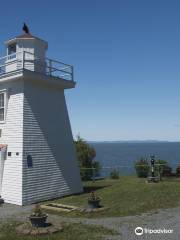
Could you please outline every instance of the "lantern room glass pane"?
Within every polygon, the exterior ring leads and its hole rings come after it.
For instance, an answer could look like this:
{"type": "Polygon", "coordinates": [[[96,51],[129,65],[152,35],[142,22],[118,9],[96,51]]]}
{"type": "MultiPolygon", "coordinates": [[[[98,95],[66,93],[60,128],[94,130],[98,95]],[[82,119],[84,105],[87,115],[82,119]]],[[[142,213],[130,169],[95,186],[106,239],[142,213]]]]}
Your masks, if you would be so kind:
{"type": "Polygon", "coordinates": [[[8,55],[10,55],[14,53],[16,53],[16,44],[12,44],[8,46],[8,55]]]}

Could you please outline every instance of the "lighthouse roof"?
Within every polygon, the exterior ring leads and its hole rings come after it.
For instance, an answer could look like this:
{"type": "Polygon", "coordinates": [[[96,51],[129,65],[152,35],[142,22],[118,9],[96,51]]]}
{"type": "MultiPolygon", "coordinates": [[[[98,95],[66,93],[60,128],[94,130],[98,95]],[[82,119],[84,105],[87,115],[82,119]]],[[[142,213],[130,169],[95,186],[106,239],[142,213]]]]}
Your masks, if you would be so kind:
{"type": "Polygon", "coordinates": [[[21,39],[25,39],[23,38],[28,39],[33,39],[38,38],[34,36],[30,33],[25,33],[23,34],[16,37],[16,38],[21,39]]]}
{"type": "Polygon", "coordinates": [[[43,42],[47,45],[47,42],[46,41],[35,36],[30,33],[24,33],[24,34],[17,36],[14,38],[6,41],[5,44],[8,45],[17,41],[18,40],[22,40],[20,39],[25,40],[37,40],[43,42]]]}
{"type": "Polygon", "coordinates": [[[16,39],[36,39],[42,41],[44,41],[45,43],[45,41],[35,36],[30,33],[24,33],[24,34],[17,36],[16,39]]]}

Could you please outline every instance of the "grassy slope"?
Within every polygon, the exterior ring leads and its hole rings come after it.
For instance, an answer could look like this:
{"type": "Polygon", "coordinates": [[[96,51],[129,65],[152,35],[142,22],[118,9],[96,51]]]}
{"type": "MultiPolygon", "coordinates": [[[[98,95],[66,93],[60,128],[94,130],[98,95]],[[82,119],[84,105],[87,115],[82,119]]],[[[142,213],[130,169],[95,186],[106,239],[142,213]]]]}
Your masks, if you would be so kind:
{"type": "Polygon", "coordinates": [[[17,235],[15,231],[15,227],[17,226],[17,223],[10,222],[8,223],[0,224],[0,240],[39,240],[43,239],[44,240],[78,240],[100,240],[105,239],[101,236],[106,235],[113,235],[116,233],[112,231],[99,226],[93,226],[78,224],[69,224],[67,227],[66,224],[62,232],[50,235],[38,236],[40,237],[35,236],[31,236],[17,235]]]}
{"type": "Polygon", "coordinates": [[[65,215],[70,216],[92,216],[96,217],[111,216],[122,216],[133,215],[156,210],[160,208],[165,208],[174,207],[180,204],[180,179],[166,179],[159,183],[153,183],[149,184],[145,182],[145,179],[139,179],[135,177],[120,177],[120,180],[111,180],[109,179],[96,181],[95,183],[90,182],[84,183],[86,193],[81,194],[79,195],[71,196],[56,200],[54,201],[59,203],[70,204],[76,206],[87,206],[87,199],[90,191],[95,190],[98,195],[103,199],[102,202],[103,205],[110,208],[108,211],[94,214],[69,213],[65,215]]]}

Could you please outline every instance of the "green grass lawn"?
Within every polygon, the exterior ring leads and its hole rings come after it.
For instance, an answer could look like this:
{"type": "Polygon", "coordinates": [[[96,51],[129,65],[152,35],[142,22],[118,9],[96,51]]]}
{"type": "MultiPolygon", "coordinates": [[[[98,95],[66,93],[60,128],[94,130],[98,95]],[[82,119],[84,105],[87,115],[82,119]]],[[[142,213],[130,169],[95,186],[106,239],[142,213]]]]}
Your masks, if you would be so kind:
{"type": "Polygon", "coordinates": [[[39,240],[43,239],[44,240],[78,240],[100,240],[104,239],[103,236],[111,235],[115,235],[116,233],[108,229],[104,228],[100,226],[94,226],[84,225],[77,223],[78,224],[73,224],[65,225],[63,231],[59,233],[51,234],[53,235],[34,236],[30,236],[20,235],[16,234],[15,229],[15,227],[20,223],[11,222],[7,222],[9,223],[1,223],[0,226],[0,240],[39,240]]]}
{"type": "Polygon", "coordinates": [[[72,216],[98,217],[123,216],[134,215],[143,213],[148,212],[152,212],[162,208],[167,208],[174,207],[180,205],[180,179],[176,178],[168,178],[159,183],[145,183],[146,179],[142,179],[135,177],[120,177],[120,180],[112,180],[108,179],[96,181],[95,183],[91,182],[85,182],[84,185],[85,192],[83,194],[65,197],[54,201],[60,203],[64,204],[68,204],[81,207],[87,206],[87,199],[90,191],[95,190],[96,194],[102,198],[102,203],[105,207],[109,207],[108,211],[97,213],[78,213],[74,212],[68,213],[59,213],[59,214],[74,217],[72,216]]]}

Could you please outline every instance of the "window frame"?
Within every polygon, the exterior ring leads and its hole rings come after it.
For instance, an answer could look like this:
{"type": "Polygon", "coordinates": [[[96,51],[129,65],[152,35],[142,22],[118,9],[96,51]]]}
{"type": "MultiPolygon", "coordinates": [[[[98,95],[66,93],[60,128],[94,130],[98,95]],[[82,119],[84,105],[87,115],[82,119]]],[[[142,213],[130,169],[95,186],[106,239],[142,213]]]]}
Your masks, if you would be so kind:
{"type": "Polygon", "coordinates": [[[12,43],[10,44],[9,44],[7,48],[7,52],[8,54],[6,55],[11,55],[16,53],[17,51],[17,44],[16,43],[12,43]],[[14,48],[14,49],[13,50],[13,48],[14,48]],[[16,51],[13,51],[14,50],[16,51]]]}
{"type": "Polygon", "coordinates": [[[28,169],[32,169],[33,167],[33,159],[32,155],[28,154],[27,154],[26,158],[27,166],[28,169]]]}
{"type": "Polygon", "coordinates": [[[4,124],[6,122],[6,118],[7,106],[7,93],[6,89],[2,89],[4,90],[0,90],[0,94],[4,94],[4,107],[0,107],[0,109],[4,109],[4,119],[2,120],[0,120],[0,124],[4,124]]]}

